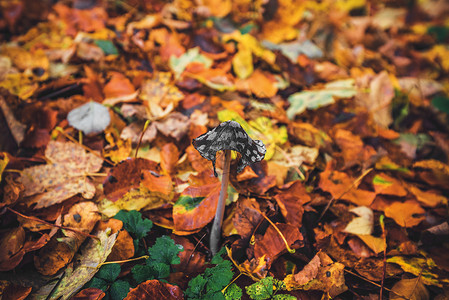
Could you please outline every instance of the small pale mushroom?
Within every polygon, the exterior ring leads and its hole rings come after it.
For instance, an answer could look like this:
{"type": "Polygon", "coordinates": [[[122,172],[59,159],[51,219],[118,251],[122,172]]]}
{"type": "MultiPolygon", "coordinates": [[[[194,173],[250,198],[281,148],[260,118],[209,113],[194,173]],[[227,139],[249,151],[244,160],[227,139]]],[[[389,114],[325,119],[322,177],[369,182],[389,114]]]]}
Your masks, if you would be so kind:
{"type": "Polygon", "coordinates": [[[214,169],[214,175],[218,177],[216,170],[216,153],[221,150],[225,152],[222,181],[220,194],[214,221],[211,232],[210,246],[213,254],[217,253],[221,234],[221,228],[223,219],[225,204],[225,200],[227,196],[227,188],[229,181],[229,175],[231,155],[231,150],[237,151],[242,155],[237,167],[238,174],[248,165],[263,160],[266,152],[266,148],[262,141],[258,140],[252,140],[238,122],[232,121],[226,121],[210,131],[198,137],[193,140],[193,145],[203,157],[211,161],[214,169]]]}

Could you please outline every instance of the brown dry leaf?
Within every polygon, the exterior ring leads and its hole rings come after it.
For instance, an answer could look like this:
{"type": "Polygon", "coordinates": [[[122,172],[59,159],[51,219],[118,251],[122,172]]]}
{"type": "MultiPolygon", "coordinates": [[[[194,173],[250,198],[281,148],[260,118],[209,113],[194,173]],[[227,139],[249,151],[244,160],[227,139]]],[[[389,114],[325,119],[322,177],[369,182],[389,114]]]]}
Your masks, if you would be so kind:
{"type": "Polygon", "coordinates": [[[319,256],[315,254],[315,257],[299,272],[295,274],[294,274],[293,278],[294,278],[296,284],[300,285],[304,285],[314,279],[315,279],[318,274],[319,269],[321,266],[321,261],[319,256]]]}
{"type": "Polygon", "coordinates": [[[435,207],[439,205],[447,205],[448,201],[448,199],[442,195],[441,195],[435,191],[430,190],[424,191],[413,185],[408,185],[407,188],[416,198],[416,200],[426,207],[435,207]]]}
{"type": "MultiPolygon", "coordinates": [[[[2,111],[7,124],[16,144],[18,145],[24,140],[25,136],[26,125],[23,124],[16,119],[12,111],[2,96],[0,96],[0,111],[2,111]]],[[[4,142],[3,138],[1,142],[4,142]]],[[[2,148],[6,151],[7,149],[2,148]]],[[[1,180],[1,175],[0,178],[1,180]]]]}
{"type": "Polygon", "coordinates": [[[104,193],[108,200],[115,202],[132,189],[139,187],[141,178],[143,177],[143,170],[149,170],[157,172],[157,163],[143,158],[134,158],[124,161],[112,168],[104,184],[104,193]]]}
{"type": "MultiPolygon", "coordinates": [[[[258,239],[255,244],[254,249],[254,254],[257,259],[264,257],[268,267],[281,255],[287,251],[286,245],[284,241],[278,232],[270,225],[262,238],[258,239]]],[[[298,242],[302,242],[303,237],[298,228],[289,224],[274,223],[284,236],[289,246],[292,247],[292,245],[298,242]]]]}
{"type": "Polygon", "coordinates": [[[26,197],[35,196],[28,201],[29,204],[37,203],[34,209],[47,207],[61,202],[79,193],[81,193],[84,198],[89,199],[93,198],[95,194],[95,187],[85,175],[98,172],[102,165],[103,159],[91,153],[87,153],[81,146],[73,143],[66,143],[51,141],[47,146],[45,154],[52,164],[41,165],[28,168],[23,170],[19,180],[25,188],[23,195],[26,197]]]}
{"type": "Polygon", "coordinates": [[[69,7],[59,3],[58,3],[52,7],[56,12],[61,20],[65,23],[66,27],[66,33],[69,35],[75,36],[78,30],[87,32],[91,32],[98,31],[105,28],[106,18],[107,20],[107,14],[104,8],[99,7],[95,7],[91,9],[82,10],[69,7]]]}
{"type": "Polygon", "coordinates": [[[111,218],[107,221],[99,222],[95,228],[95,231],[104,231],[108,228],[112,228],[112,233],[118,232],[117,238],[115,243],[108,257],[107,261],[119,261],[126,260],[134,256],[135,249],[133,239],[130,235],[126,230],[122,230],[123,226],[123,221],[111,218]]]}
{"type": "Polygon", "coordinates": [[[437,160],[431,159],[417,162],[413,164],[413,168],[419,169],[416,171],[422,179],[428,183],[433,186],[439,186],[437,187],[447,188],[447,182],[449,182],[449,165],[437,160]]]}
{"type": "Polygon", "coordinates": [[[351,238],[348,240],[348,244],[351,249],[357,257],[363,258],[367,258],[368,257],[373,256],[373,253],[368,246],[359,239],[357,238],[351,238]]]}
{"type": "Polygon", "coordinates": [[[123,299],[128,300],[153,299],[181,300],[184,299],[182,291],[179,286],[172,285],[158,280],[149,280],[139,284],[136,288],[130,290],[129,294],[123,299]]]}
{"type": "Polygon", "coordinates": [[[235,228],[242,239],[249,239],[254,232],[255,228],[259,225],[263,218],[262,214],[260,212],[260,208],[258,202],[253,198],[246,197],[237,201],[237,207],[233,217],[233,223],[235,228]]]}
{"type": "Polygon", "coordinates": [[[325,132],[315,127],[311,124],[307,123],[301,123],[296,122],[289,124],[289,134],[296,139],[307,146],[320,149],[327,150],[331,149],[332,140],[325,132]]]}
{"type": "Polygon", "coordinates": [[[342,150],[341,154],[345,162],[345,167],[348,168],[353,166],[357,164],[361,164],[372,156],[376,155],[376,151],[370,146],[365,146],[361,138],[358,136],[347,130],[342,129],[338,129],[335,134],[334,138],[336,143],[340,148],[342,150]]]}
{"type": "Polygon", "coordinates": [[[293,275],[288,275],[284,280],[287,290],[291,291],[296,289],[313,290],[320,290],[328,293],[332,298],[347,290],[344,277],[344,265],[338,262],[334,262],[326,253],[319,251],[316,256],[319,259],[313,259],[300,273],[293,275]],[[309,279],[306,284],[303,284],[307,279],[309,279]],[[306,268],[307,266],[307,271],[303,272],[306,268]],[[299,282],[295,281],[299,279],[299,282]]]}
{"type": "Polygon", "coordinates": [[[190,124],[190,119],[186,116],[178,112],[174,112],[164,119],[163,120],[154,122],[154,123],[159,131],[166,136],[174,138],[178,142],[185,136],[186,136],[189,130],[190,124]]]}
{"type": "MultiPolygon", "coordinates": [[[[38,255],[34,259],[36,268],[41,274],[50,276],[55,274],[70,262],[79,248],[86,238],[86,235],[67,230],[64,230],[62,235],[54,236],[48,244],[40,250],[38,255]]],[[[80,232],[87,234],[91,232],[96,224],[100,219],[97,206],[92,202],[82,202],[74,205],[64,217],[64,226],[75,229],[80,232]]]]}
{"type": "Polygon", "coordinates": [[[31,286],[29,287],[24,286],[12,283],[7,281],[1,280],[0,281],[0,291],[2,295],[2,299],[7,300],[25,300],[31,292],[32,288],[31,286]]]}
{"type": "Polygon", "coordinates": [[[345,173],[333,170],[331,170],[330,163],[324,172],[321,173],[320,178],[319,187],[323,190],[328,192],[332,195],[334,199],[340,199],[344,200],[349,201],[359,206],[370,206],[376,196],[375,192],[359,189],[355,186],[353,186],[356,181],[357,180],[350,177],[345,173]]]}
{"type": "Polygon", "coordinates": [[[307,192],[303,184],[299,180],[295,181],[286,188],[281,190],[274,198],[279,206],[282,214],[288,223],[299,228],[302,226],[302,218],[304,211],[303,205],[311,201],[311,197],[307,192]]]}
{"type": "Polygon", "coordinates": [[[172,83],[171,73],[165,72],[160,72],[155,74],[151,80],[145,81],[142,85],[141,91],[139,98],[143,100],[149,112],[149,117],[156,119],[163,118],[173,111],[184,97],[183,93],[172,83]]]}
{"type": "Polygon", "coordinates": [[[426,300],[430,299],[430,295],[422,281],[418,276],[417,278],[407,279],[402,279],[394,285],[391,289],[390,295],[389,300],[405,299],[404,298],[412,300],[426,300]]]}
{"type": "Polygon", "coordinates": [[[106,294],[100,289],[94,288],[87,288],[82,290],[72,297],[71,300],[100,300],[104,298],[106,294]]]}
{"type": "Polygon", "coordinates": [[[369,86],[369,94],[365,93],[359,93],[356,98],[356,101],[361,105],[366,107],[369,112],[371,112],[374,120],[380,127],[387,128],[393,122],[392,115],[392,107],[391,102],[395,95],[394,87],[390,75],[385,71],[383,71],[370,79],[369,86]]]}
{"type": "Polygon", "coordinates": [[[18,254],[24,245],[25,241],[25,232],[23,227],[18,227],[8,231],[1,237],[0,242],[0,271],[6,271],[14,269],[21,261],[24,253],[22,255],[18,254]]]}
{"type": "Polygon", "coordinates": [[[419,204],[419,203],[413,200],[408,200],[404,202],[394,202],[390,205],[385,208],[385,215],[390,218],[394,219],[397,224],[404,227],[412,227],[417,225],[425,219],[425,211],[419,204]]]}

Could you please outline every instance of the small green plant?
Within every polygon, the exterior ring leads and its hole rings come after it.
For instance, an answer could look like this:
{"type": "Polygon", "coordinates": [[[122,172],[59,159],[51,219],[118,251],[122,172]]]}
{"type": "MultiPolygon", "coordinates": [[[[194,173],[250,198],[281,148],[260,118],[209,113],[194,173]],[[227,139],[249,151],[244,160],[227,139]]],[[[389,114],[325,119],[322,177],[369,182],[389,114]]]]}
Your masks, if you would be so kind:
{"type": "MultiPolygon", "coordinates": [[[[206,269],[204,273],[197,276],[190,281],[187,289],[184,294],[187,299],[195,300],[216,299],[239,299],[237,298],[226,298],[222,291],[231,281],[234,275],[232,271],[232,263],[229,261],[222,258],[222,256],[225,252],[225,248],[222,248],[213,258],[211,262],[216,266],[206,269]]],[[[235,289],[241,289],[237,286],[234,286],[232,291],[234,295],[238,293],[235,289]]]]}
{"type": "Polygon", "coordinates": [[[146,236],[153,226],[152,220],[147,219],[143,219],[141,213],[135,210],[128,211],[124,210],[120,210],[114,217],[114,218],[122,221],[125,230],[133,236],[133,240],[136,254],[137,256],[142,255],[144,249],[139,247],[141,239],[146,236]]]}
{"type": "Polygon", "coordinates": [[[293,300],[298,299],[292,295],[284,294],[277,294],[280,290],[285,290],[285,283],[282,281],[273,278],[273,277],[269,276],[260,280],[260,281],[253,284],[249,286],[245,287],[247,293],[251,299],[258,300],[272,299],[277,300],[293,300]]]}
{"type": "Polygon", "coordinates": [[[156,243],[152,247],[148,248],[148,253],[149,257],[146,261],[145,265],[135,265],[132,270],[133,278],[139,283],[147,280],[167,278],[170,274],[171,270],[171,265],[179,264],[181,262],[178,253],[183,251],[183,247],[181,245],[175,244],[174,240],[167,236],[163,236],[156,239],[156,243]]]}
{"type": "Polygon", "coordinates": [[[119,264],[107,264],[102,266],[92,279],[83,287],[88,288],[96,288],[100,289],[106,293],[105,299],[120,300],[126,297],[128,293],[131,286],[127,281],[121,280],[116,280],[121,272],[121,268],[119,264]]]}

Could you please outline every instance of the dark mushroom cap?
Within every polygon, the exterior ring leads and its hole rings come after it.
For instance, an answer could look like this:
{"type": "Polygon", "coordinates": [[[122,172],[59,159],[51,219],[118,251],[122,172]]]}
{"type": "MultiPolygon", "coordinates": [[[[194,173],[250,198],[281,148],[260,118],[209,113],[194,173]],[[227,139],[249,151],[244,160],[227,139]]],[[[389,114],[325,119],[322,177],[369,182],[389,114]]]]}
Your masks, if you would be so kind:
{"type": "Polygon", "coordinates": [[[263,160],[267,149],[261,140],[252,140],[237,121],[227,121],[222,123],[210,131],[194,139],[192,143],[196,150],[205,158],[213,162],[214,174],[217,177],[215,166],[216,158],[216,152],[222,150],[233,150],[239,152],[241,155],[241,159],[237,167],[237,172],[241,172],[247,165],[263,160]]]}

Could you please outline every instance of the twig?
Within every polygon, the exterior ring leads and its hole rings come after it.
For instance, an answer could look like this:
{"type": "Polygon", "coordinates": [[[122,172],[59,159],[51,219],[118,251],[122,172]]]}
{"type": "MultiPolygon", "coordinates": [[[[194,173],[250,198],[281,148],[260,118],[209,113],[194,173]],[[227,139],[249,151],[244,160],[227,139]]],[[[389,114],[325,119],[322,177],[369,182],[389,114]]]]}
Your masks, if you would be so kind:
{"type": "Polygon", "coordinates": [[[66,230],[74,232],[78,234],[93,238],[99,240],[100,240],[99,237],[80,231],[72,228],[60,225],[50,223],[50,222],[45,221],[38,218],[24,215],[20,213],[9,207],[7,207],[7,209],[15,214],[20,216],[26,219],[28,219],[45,224],[51,226],[66,230]]]}
{"type": "MultiPolygon", "coordinates": [[[[374,285],[378,287],[382,287],[379,284],[366,278],[355,273],[351,271],[344,269],[344,271],[361,279],[374,285]]],[[[384,289],[391,293],[393,293],[398,296],[404,299],[407,299],[404,296],[399,294],[392,290],[385,287],[384,288],[384,289]]]]}
{"type": "Polygon", "coordinates": [[[123,263],[134,261],[142,259],[148,259],[149,257],[148,255],[144,255],[136,258],[126,259],[128,260],[114,261],[104,262],[98,265],[97,268],[99,268],[104,265],[108,264],[123,263]]]}
{"type": "Polygon", "coordinates": [[[223,172],[222,177],[221,188],[217,207],[214,220],[211,231],[210,246],[211,251],[214,256],[219,250],[219,244],[221,236],[221,231],[224,213],[227,195],[227,190],[229,182],[230,165],[231,157],[231,150],[224,150],[225,154],[224,159],[223,172]]]}
{"type": "Polygon", "coordinates": [[[135,154],[135,158],[137,158],[138,152],[143,138],[144,134],[146,131],[151,121],[149,120],[147,120],[144,125],[144,127],[139,139],[136,150],[135,154]]]}
{"type": "Polygon", "coordinates": [[[289,253],[295,253],[296,250],[290,248],[288,243],[285,237],[276,225],[267,217],[262,213],[262,215],[273,227],[281,237],[283,241],[286,246],[286,250],[287,249],[289,253]]]}
{"type": "Polygon", "coordinates": [[[184,272],[187,268],[193,256],[193,255],[201,242],[206,235],[206,233],[205,233],[196,244],[190,255],[188,260],[183,269],[184,272]]]}
{"type": "MultiPolygon", "coordinates": [[[[380,292],[379,299],[382,300],[383,294],[384,285],[384,281],[386,276],[386,246],[383,252],[383,272],[382,276],[381,287],[380,292]]],[[[382,230],[382,237],[386,245],[386,236],[384,220],[384,215],[381,215],[380,218],[380,223],[382,230]]]]}

